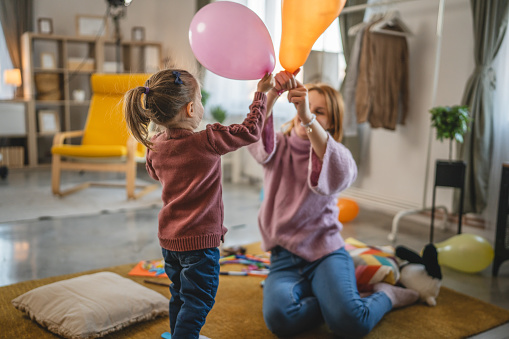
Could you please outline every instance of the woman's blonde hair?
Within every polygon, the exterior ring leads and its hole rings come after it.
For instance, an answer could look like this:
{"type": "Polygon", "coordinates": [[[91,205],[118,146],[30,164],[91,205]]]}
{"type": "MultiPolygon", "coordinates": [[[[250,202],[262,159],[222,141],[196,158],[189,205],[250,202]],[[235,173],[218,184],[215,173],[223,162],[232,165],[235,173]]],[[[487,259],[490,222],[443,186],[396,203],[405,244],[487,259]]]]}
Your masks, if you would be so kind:
{"type": "MultiPolygon", "coordinates": [[[[330,125],[327,130],[336,141],[342,142],[343,132],[342,126],[343,122],[344,110],[343,100],[340,93],[329,85],[322,83],[316,84],[306,84],[305,86],[308,90],[308,92],[315,91],[325,96],[327,115],[330,125]]],[[[294,126],[293,119],[283,125],[284,134],[289,135],[294,126]]]]}
{"type": "Polygon", "coordinates": [[[145,86],[138,86],[128,91],[124,96],[123,109],[127,125],[132,134],[137,140],[148,148],[151,148],[152,144],[149,139],[149,123],[152,122],[158,125],[167,126],[189,102],[195,101],[197,97],[197,92],[200,87],[198,82],[195,77],[185,70],[179,69],[168,69],[157,72],[146,81],[145,86]]]}

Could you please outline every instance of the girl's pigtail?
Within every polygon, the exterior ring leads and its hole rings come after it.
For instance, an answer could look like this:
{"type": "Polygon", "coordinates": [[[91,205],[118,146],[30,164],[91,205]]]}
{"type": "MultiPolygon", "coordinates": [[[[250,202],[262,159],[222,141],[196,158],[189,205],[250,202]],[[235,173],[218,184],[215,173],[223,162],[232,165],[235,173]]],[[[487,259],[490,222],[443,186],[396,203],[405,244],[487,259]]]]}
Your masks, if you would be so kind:
{"type": "Polygon", "coordinates": [[[123,107],[126,123],[131,133],[138,142],[139,142],[151,150],[153,145],[148,138],[149,133],[148,128],[150,121],[148,109],[142,104],[142,97],[145,93],[145,87],[140,86],[130,90],[125,94],[123,107]]]}

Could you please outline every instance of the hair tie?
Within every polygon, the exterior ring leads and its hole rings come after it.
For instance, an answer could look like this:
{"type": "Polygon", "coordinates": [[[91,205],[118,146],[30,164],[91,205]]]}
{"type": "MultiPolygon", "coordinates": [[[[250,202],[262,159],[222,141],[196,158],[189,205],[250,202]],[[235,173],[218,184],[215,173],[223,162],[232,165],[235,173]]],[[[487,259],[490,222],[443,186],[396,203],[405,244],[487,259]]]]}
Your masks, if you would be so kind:
{"type": "Polygon", "coordinates": [[[177,84],[181,84],[179,85],[183,84],[183,81],[180,79],[181,73],[177,71],[174,71],[172,72],[175,77],[176,77],[174,83],[177,84]]]}
{"type": "Polygon", "coordinates": [[[149,87],[145,87],[145,94],[147,95],[149,92],[149,87]]]}

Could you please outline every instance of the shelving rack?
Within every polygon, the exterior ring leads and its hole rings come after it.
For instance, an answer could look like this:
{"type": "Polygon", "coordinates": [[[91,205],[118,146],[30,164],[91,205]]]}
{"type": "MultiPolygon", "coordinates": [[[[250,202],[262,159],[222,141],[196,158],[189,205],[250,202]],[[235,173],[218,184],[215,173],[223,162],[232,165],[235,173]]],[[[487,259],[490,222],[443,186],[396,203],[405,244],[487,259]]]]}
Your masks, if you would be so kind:
{"type": "Polygon", "coordinates": [[[91,96],[90,83],[90,76],[94,73],[152,73],[162,68],[162,46],[160,42],[138,41],[121,41],[119,47],[114,39],[73,36],[66,36],[25,32],[22,36],[22,55],[24,99],[27,103],[27,141],[28,165],[34,167],[51,161],[50,149],[54,132],[42,132],[37,113],[43,110],[55,111],[57,129],[61,131],[79,130],[83,128],[85,123],[91,96]],[[117,48],[121,48],[121,60],[117,60],[117,48]],[[84,98],[78,98],[77,91],[84,92],[84,98]]]}

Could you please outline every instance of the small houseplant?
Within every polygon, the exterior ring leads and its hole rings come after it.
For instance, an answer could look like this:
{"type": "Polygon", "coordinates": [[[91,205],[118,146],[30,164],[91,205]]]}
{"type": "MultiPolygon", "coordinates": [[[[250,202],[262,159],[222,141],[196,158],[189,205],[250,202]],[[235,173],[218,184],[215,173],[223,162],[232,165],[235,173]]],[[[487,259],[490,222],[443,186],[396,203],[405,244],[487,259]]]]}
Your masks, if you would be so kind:
{"type": "Polygon", "coordinates": [[[448,161],[436,160],[435,177],[432,202],[431,225],[430,242],[433,242],[434,217],[435,207],[435,195],[437,186],[445,187],[460,188],[458,216],[458,234],[460,234],[462,221],[464,192],[464,187],[466,168],[466,164],[463,160],[452,161],[452,147],[453,139],[462,144],[464,140],[463,136],[468,130],[471,120],[468,106],[463,106],[458,105],[454,106],[440,106],[430,109],[432,126],[436,129],[436,136],[438,140],[442,141],[449,138],[449,157],[448,161]]]}
{"type": "Polygon", "coordinates": [[[463,136],[468,130],[469,124],[471,120],[469,116],[469,110],[468,106],[461,106],[457,105],[455,106],[438,106],[430,109],[431,117],[432,127],[436,128],[436,136],[438,140],[443,141],[443,139],[449,139],[449,161],[452,161],[452,142],[455,140],[460,143],[464,142],[463,136]]]}
{"type": "Polygon", "coordinates": [[[201,102],[202,100],[202,105],[205,107],[207,103],[210,96],[210,93],[204,89],[202,87],[201,89],[201,95],[202,97],[201,102]]]}
{"type": "Polygon", "coordinates": [[[224,109],[219,105],[212,107],[210,112],[212,116],[217,122],[222,123],[223,123],[226,118],[227,114],[226,110],[224,109]]]}

